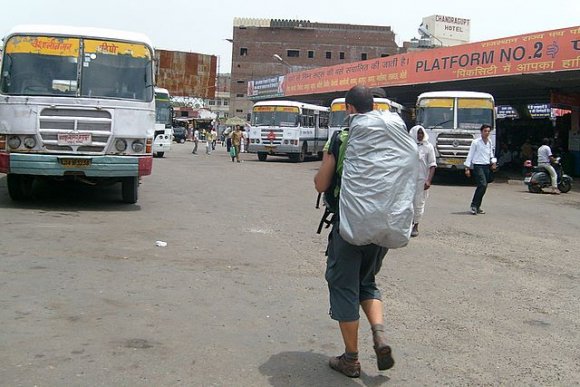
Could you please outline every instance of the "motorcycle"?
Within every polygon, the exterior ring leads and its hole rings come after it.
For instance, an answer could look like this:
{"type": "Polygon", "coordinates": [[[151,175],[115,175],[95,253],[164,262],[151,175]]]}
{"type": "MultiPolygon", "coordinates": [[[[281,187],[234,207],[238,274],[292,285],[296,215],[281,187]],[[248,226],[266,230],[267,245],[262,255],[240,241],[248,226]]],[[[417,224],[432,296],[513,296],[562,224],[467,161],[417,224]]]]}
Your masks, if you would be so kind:
{"type": "MultiPolygon", "coordinates": [[[[531,160],[526,160],[524,163],[524,167],[526,171],[525,175],[524,182],[528,187],[529,192],[534,193],[541,193],[543,188],[551,187],[551,179],[549,174],[542,166],[533,166],[531,160]]],[[[563,173],[560,157],[557,157],[556,160],[552,165],[556,171],[557,177],[557,184],[558,190],[562,193],[566,193],[570,191],[572,187],[572,178],[569,176],[563,173]]]]}

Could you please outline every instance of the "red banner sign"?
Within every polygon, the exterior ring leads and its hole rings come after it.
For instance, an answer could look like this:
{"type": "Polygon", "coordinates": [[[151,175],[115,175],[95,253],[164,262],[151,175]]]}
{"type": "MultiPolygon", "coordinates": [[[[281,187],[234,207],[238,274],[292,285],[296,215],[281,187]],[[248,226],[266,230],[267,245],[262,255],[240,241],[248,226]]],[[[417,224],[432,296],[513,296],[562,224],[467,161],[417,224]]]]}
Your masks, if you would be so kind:
{"type": "Polygon", "coordinates": [[[413,52],[386,57],[287,74],[284,89],[285,96],[314,94],[341,91],[345,91],[358,84],[370,87],[382,87],[480,78],[535,73],[574,70],[580,70],[580,26],[562,29],[535,33],[444,48],[413,52]]]}

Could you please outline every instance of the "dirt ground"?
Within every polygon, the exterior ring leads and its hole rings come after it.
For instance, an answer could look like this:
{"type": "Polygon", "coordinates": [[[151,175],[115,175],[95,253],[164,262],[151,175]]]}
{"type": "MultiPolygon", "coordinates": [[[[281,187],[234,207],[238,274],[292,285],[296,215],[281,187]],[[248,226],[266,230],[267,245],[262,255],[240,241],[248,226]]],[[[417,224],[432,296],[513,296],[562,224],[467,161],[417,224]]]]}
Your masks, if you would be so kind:
{"type": "Polygon", "coordinates": [[[315,233],[322,211],[314,208],[316,196],[312,183],[319,161],[294,164],[277,157],[260,163],[255,155],[242,154],[243,163],[232,163],[221,146],[211,156],[191,154],[192,143],[174,144],[164,159],[155,159],[153,176],[144,177],[137,205],[120,204],[120,186],[100,188],[42,183],[35,185],[35,201],[15,204],[8,197],[4,176],[0,177],[1,248],[0,285],[0,386],[319,386],[356,385],[375,386],[490,385],[563,386],[580,385],[580,263],[580,193],[576,191],[558,196],[531,194],[521,184],[493,183],[484,198],[485,215],[472,216],[468,210],[474,187],[459,180],[446,179],[432,187],[420,233],[407,247],[389,252],[377,280],[384,293],[386,323],[396,362],[394,369],[380,373],[376,368],[369,323],[361,321],[360,345],[363,374],[359,380],[350,380],[328,368],[328,358],[343,351],[337,324],[328,317],[328,298],[324,274],[327,229],[320,236],[315,233]],[[167,242],[167,247],[156,247],[155,241],[167,242]]]}

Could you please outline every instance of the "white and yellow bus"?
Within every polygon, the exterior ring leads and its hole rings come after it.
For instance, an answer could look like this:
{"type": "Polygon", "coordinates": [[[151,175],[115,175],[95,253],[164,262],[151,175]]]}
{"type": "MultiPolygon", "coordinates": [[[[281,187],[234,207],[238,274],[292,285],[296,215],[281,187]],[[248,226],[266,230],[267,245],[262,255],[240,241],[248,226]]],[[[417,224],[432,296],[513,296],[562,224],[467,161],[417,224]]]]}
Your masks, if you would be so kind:
{"type": "MultiPolygon", "coordinates": [[[[345,103],[345,98],[337,98],[332,101],[330,109],[329,139],[331,138],[334,132],[348,126],[347,117],[348,116],[345,103]]],[[[386,98],[374,97],[374,110],[397,112],[401,116],[404,111],[404,107],[400,104],[386,98]]]]}
{"type": "Polygon", "coordinates": [[[309,155],[315,155],[322,159],[323,148],[328,138],[329,108],[295,101],[263,101],[255,103],[252,110],[251,125],[249,132],[249,153],[257,153],[259,161],[265,161],[268,155],[285,155],[295,162],[301,162],[309,155]]]}
{"type": "Polygon", "coordinates": [[[152,143],[155,125],[154,76],[153,58],[154,52],[151,41],[143,34],[92,28],[30,25],[14,27],[5,38],[0,83],[0,173],[6,173],[9,196],[16,201],[31,198],[33,179],[40,177],[60,180],[71,179],[94,185],[120,182],[122,186],[122,201],[129,203],[137,202],[140,177],[152,173],[152,143]]]}
{"type": "Polygon", "coordinates": [[[419,95],[416,106],[416,124],[424,127],[429,135],[429,140],[435,149],[438,168],[456,169],[464,169],[464,163],[473,140],[480,137],[480,129],[483,124],[491,125],[492,130],[490,138],[495,149],[495,113],[493,96],[487,93],[459,91],[439,91],[437,92],[429,92],[419,95]]]}

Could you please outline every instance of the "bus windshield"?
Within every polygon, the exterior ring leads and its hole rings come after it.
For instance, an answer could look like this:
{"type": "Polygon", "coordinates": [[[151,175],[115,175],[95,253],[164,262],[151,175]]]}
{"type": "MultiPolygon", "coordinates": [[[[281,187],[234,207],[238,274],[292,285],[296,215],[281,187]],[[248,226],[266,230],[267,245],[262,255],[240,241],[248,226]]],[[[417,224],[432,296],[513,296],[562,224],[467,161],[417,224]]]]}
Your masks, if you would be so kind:
{"type": "Polygon", "coordinates": [[[427,98],[419,101],[417,112],[417,124],[421,125],[426,128],[434,128],[453,129],[454,127],[453,116],[454,102],[453,98],[427,98]]]}
{"type": "Polygon", "coordinates": [[[345,111],[332,111],[330,115],[330,126],[333,127],[340,127],[348,125],[346,121],[347,116],[347,112],[345,111]]]}
{"type": "Polygon", "coordinates": [[[172,109],[170,99],[167,93],[160,92],[156,92],[155,104],[156,110],[156,123],[163,124],[167,127],[172,127],[172,109]]]}
{"type": "Polygon", "coordinates": [[[493,129],[494,114],[492,101],[484,99],[458,99],[457,120],[457,129],[468,129],[479,130],[483,124],[490,125],[493,129]]]}
{"type": "Polygon", "coordinates": [[[81,50],[81,38],[60,38],[45,36],[12,36],[5,46],[5,60],[2,68],[1,87],[2,93],[16,95],[42,95],[98,97],[151,101],[153,97],[153,76],[150,64],[151,60],[151,53],[147,45],[135,43],[123,43],[114,41],[83,39],[84,50],[81,50]]]}
{"type": "Polygon", "coordinates": [[[269,126],[292,127],[298,126],[300,120],[299,117],[299,107],[277,106],[254,106],[252,117],[251,126],[269,126]]]}

